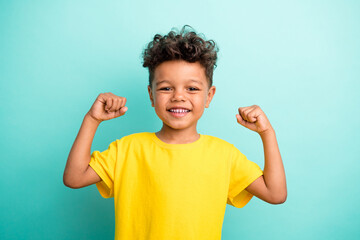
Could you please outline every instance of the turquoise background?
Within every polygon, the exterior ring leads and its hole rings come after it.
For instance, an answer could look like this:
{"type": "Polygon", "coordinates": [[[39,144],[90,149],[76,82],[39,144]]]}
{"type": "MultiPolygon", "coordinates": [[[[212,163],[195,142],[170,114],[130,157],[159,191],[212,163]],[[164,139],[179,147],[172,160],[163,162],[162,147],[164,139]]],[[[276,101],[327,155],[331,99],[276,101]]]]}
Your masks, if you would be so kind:
{"type": "Polygon", "coordinates": [[[111,141],[132,133],[145,131],[156,132],[162,125],[150,104],[147,91],[148,72],[141,64],[141,51],[156,33],[167,34],[173,26],[179,29],[186,23],[210,39],[214,39],[220,47],[218,66],[214,73],[214,85],[218,88],[213,101],[199,122],[198,129],[200,133],[217,136],[235,144],[249,159],[264,167],[263,145],[258,134],[238,125],[235,116],[238,107],[256,104],[263,109],[275,129],[287,176],[288,198],[283,205],[271,205],[255,197],[243,208],[239,209],[227,205],[221,239],[360,239],[359,137],[360,43],[360,1],[187,1],[53,1],[0,1],[0,84],[1,114],[0,220],[0,239],[114,239],[114,214],[113,199],[103,199],[94,185],[76,190],[65,187],[62,181],[63,173],[67,158],[84,116],[100,93],[109,92],[126,97],[129,110],[124,117],[104,122],[99,126],[91,150],[106,150],[111,141]]]}

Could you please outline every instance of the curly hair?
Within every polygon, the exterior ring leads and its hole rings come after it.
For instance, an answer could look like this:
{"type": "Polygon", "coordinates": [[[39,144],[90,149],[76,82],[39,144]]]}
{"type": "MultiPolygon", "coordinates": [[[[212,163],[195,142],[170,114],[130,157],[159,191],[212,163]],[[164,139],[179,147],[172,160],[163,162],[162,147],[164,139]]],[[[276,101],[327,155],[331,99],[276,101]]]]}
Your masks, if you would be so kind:
{"type": "Polygon", "coordinates": [[[151,88],[154,77],[154,72],[157,66],[166,61],[173,60],[184,60],[191,63],[198,62],[205,68],[205,73],[210,87],[212,86],[213,80],[213,72],[216,66],[218,47],[212,39],[207,41],[193,30],[187,31],[186,27],[194,28],[188,25],[184,25],[179,33],[172,30],[168,34],[163,36],[159,34],[155,35],[152,41],[148,43],[147,48],[143,52],[143,67],[148,67],[149,73],[149,85],[151,88]]]}

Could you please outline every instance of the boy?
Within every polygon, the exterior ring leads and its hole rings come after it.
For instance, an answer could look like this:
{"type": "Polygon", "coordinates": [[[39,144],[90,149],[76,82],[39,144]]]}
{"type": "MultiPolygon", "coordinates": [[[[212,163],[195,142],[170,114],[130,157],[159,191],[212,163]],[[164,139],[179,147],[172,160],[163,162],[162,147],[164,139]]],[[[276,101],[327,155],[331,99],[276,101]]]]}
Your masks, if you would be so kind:
{"type": "Polygon", "coordinates": [[[187,32],[184,26],[179,34],[173,31],[164,36],[156,34],[143,53],[144,61],[143,66],[149,68],[149,81],[148,90],[151,103],[157,115],[164,122],[161,130],[155,133],[146,132],[132,134],[112,142],[107,150],[102,152],[95,151],[90,155],[91,145],[98,125],[103,121],[124,115],[127,110],[125,98],[109,93],[100,94],[85,117],[78,135],[70,152],[64,173],[64,185],[73,188],[81,188],[95,183],[101,195],[105,198],[114,197],[115,211],[115,239],[149,239],[160,240],[221,239],[221,230],[225,211],[226,203],[239,208],[245,206],[254,195],[268,203],[279,204],[285,201],[287,194],[284,170],[276,139],[275,132],[266,116],[258,106],[240,107],[236,116],[238,123],[258,133],[263,141],[265,160],[264,171],[255,163],[248,160],[234,145],[215,137],[197,133],[196,126],[205,108],[208,108],[216,89],[212,84],[212,76],[217,57],[217,49],[213,40],[205,41],[193,31],[187,32]]]}

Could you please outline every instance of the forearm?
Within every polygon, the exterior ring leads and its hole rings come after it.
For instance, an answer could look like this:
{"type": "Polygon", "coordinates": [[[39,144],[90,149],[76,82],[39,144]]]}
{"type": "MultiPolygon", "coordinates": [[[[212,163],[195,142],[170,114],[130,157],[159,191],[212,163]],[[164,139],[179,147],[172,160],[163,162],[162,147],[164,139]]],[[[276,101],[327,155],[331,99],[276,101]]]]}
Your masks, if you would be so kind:
{"type": "Polygon", "coordinates": [[[86,114],[84,118],[78,134],[74,142],[69,154],[66,165],[64,173],[63,180],[65,185],[73,183],[77,178],[81,176],[81,174],[85,172],[88,167],[90,161],[91,153],[91,147],[97,128],[100,123],[87,114],[86,114]]]}
{"type": "Polygon", "coordinates": [[[264,180],[267,187],[274,199],[285,201],[287,195],[286,180],[284,168],[277,141],[275,132],[272,128],[267,131],[261,134],[260,135],[263,143],[265,160],[264,169],[263,171],[264,175],[264,180]]]}

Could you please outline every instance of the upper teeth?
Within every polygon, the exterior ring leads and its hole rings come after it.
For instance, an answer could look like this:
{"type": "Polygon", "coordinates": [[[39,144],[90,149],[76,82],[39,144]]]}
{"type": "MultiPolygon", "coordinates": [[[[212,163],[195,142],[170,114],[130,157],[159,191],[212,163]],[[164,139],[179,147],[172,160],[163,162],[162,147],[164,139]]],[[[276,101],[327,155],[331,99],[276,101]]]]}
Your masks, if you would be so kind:
{"type": "Polygon", "coordinates": [[[180,113],[187,112],[190,110],[182,109],[171,109],[168,111],[180,113]]]}

